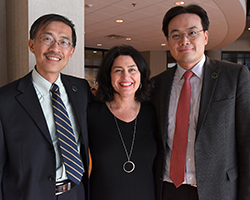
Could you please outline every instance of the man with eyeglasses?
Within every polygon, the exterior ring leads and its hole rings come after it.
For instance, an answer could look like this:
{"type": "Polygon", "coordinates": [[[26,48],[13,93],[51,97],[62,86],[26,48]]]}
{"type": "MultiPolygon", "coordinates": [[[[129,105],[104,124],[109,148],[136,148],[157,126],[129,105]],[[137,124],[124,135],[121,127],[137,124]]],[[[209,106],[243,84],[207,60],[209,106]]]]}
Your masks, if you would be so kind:
{"type": "Polygon", "coordinates": [[[211,59],[204,55],[205,47],[208,42],[208,33],[209,21],[206,11],[198,5],[190,5],[186,6],[177,6],[170,9],[164,17],[162,29],[165,35],[170,52],[177,62],[175,66],[152,78],[155,87],[152,97],[152,101],[156,107],[159,125],[159,133],[157,140],[159,146],[155,164],[157,200],[244,200],[250,198],[250,77],[247,66],[211,59]]]}
{"type": "Polygon", "coordinates": [[[88,142],[86,118],[87,105],[91,100],[91,94],[89,85],[86,80],[67,75],[61,74],[61,70],[65,67],[75,51],[76,41],[76,35],[74,25],[71,21],[63,16],[55,14],[48,14],[42,16],[35,21],[31,27],[30,32],[30,39],[28,43],[30,50],[35,56],[36,60],[36,64],[33,70],[24,77],[5,86],[0,89],[0,200],[81,200],[88,199],[88,142]]]}

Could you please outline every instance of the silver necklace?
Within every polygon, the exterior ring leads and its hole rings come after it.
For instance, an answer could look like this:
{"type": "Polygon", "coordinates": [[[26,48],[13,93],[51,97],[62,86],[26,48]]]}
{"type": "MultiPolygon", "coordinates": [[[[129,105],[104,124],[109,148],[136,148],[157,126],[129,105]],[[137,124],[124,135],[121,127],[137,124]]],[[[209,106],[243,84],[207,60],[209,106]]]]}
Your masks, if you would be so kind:
{"type": "MultiPolygon", "coordinates": [[[[136,116],[135,120],[134,129],[132,142],[129,154],[128,153],[123,137],[121,132],[116,118],[114,114],[113,115],[114,119],[120,138],[123,145],[124,150],[126,154],[127,160],[123,165],[123,169],[126,173],[130,173],[134,171],[135,167],[135,166],[134,162],[130,160],[132,154],[135,141],[136,132],[137,118],[136,116]]],[[[113,112],[112,103],[113,102],[110,102],[110,107],[113,112]]]]}

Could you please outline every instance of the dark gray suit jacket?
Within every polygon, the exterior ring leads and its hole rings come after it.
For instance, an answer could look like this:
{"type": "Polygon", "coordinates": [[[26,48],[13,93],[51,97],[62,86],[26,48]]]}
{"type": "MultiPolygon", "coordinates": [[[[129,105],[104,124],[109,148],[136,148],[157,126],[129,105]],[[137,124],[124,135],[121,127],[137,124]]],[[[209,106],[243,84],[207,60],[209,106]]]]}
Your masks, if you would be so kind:
{"type": "MultiPolygon", "coordinates": [[[[51,200],[56,199],[55,192],[55,176],[56,168],[55,153],[44,115],[31,80],[31,72],[28,75],[1,88],[0,89],[0,200],[51,200]]],[[[73,77],[61,74],[61,78],[76,115],[80,127],[81,149],[81,154],[83,161],[85,171],[82,181],[84,184],[87,196],[88,186],[88,141],[86,117],[87,104],[91,98],[89,85],[86,80],[73,77]]]]}
{"type": "MultiPolygon", "coordinates": [[[[195,161],[199,200],[241,200],[250,199],[250,74],[246,66],[206,58],[204,69],[204,75],[201,98],[195,145],[195,161]]],[[[165,154],[168,150],[166,144],[168,128],[168,114],[170,94],[174,75],[176,70],[176,66],[152,78],[155,87],[152,101],[156,108],[160,132],[158,136],[158,152],[155,165],[157,200],[161,200],[163,171],[164,167],[164,158],[165,154]]]]}

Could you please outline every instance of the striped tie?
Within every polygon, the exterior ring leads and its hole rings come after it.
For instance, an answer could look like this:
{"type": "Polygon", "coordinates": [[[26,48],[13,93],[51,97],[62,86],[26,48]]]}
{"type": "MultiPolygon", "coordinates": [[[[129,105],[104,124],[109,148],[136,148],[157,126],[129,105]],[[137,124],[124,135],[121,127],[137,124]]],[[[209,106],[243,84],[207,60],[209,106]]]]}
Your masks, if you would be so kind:
{"type": "Polygon", "coordinates": [[[67,175],[70,180],[79,185],[81,181],[82,177],[84,171],[81,159],[78,151],[74,133],[71,124],[68,114],[60,96],[59,87],[55,84],[53,83],[50,90],[52,93],[52,103],[56,128],[57,132],[62,155],[66,170],[67,175]]]}

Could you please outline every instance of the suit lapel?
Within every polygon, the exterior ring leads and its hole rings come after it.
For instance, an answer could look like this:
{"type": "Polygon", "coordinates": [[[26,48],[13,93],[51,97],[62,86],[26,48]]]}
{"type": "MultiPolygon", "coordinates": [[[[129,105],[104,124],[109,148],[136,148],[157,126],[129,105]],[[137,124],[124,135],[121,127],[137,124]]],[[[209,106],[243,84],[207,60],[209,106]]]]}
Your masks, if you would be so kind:
{"type": "Polygon", "coordinates": [[[200,104],[199,115],[197,126],[197,130],[196,139],[204,122],[204,120],[210,108],[211,103],[214,93],[218,79],[219,79],[220,71],[216,63],[212,60],[207,57],[207,59],[204,65],[204,71],[203,84],[202,88],[200,104]]]}
{"type": "Polygon", "coordinates": [[[160,94],[160,114],[161,114],[160,118],[161,122],[160,121],[161,127],[161,133],[167,133],[162,135],[162,138],[165,144],[167,138],[168,132],[168,121],[169,103],[170,97],[173,80],[177,65],[176,66],[167,70],[165,76],[162,76],[160,94]]]}
{"type": "Polygon", "coordinates": [[[31,73],[30,73],[21,79],[17,88],[21,93],[16,98],[17,100],[22,106],[30,116],[34,122],[50,143],[52,143],[51,140],[51,139],[47,125],[46,121],[43,114],[42,108],[41,108],[39,100],[38,100],[36,92],[33,86],[32,81],[31,73]]]}
{"type": "Polygon", "coordinates": [[[67,94],[73,107],[75,113],[77,117],[78,123],[80,127],[82,133],[82,127],[80,122],[81,122],[82,117],[82,113],[83,109],[78,108],[84,103],[77,100],[80,99],[76,96],[78,96],[78,87],[77,83],[73,82],[72,83],[73,79],[69,80],[65,75],[61,74],[62,81],[65,88],[67,92],[67,94]]]}

